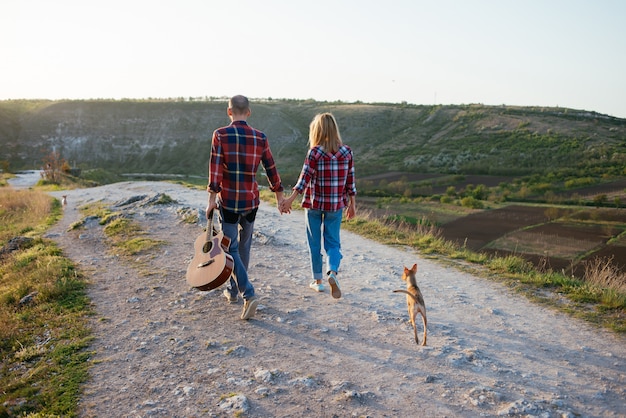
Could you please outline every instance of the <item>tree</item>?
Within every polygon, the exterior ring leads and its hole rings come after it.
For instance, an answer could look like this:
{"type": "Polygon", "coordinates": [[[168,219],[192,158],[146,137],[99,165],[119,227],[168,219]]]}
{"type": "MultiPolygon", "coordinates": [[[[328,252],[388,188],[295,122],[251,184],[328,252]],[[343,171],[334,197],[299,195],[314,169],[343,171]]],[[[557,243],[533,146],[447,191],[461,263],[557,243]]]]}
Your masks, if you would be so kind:
{"type": "Polygon", "coordinates": [[[607,195],[603,194],[601,194],[594,197],[593,201],[597,208],[598,207],[603,206],[608,200],[607,195]]]}
{"type": "Polygon", "coordinates": [[[62,170],[63,166],[68,163],[65,160],[61,159],[58,152],[53,151],[43,158],[43,171],[42,176],[46,181],[57,184],[60,183],[62,170]]]}

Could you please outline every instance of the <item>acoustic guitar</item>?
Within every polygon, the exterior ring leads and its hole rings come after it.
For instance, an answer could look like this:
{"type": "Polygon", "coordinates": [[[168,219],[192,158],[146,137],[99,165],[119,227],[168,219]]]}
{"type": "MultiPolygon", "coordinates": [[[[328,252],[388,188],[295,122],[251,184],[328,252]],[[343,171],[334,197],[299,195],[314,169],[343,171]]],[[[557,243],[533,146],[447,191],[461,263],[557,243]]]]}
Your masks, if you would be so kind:
{"type": "Polygon", "coordinates": [[[213,227],[213,211],[211,211],[208,217],[207,227],[206,232],[197,237],[194,244],[195,254],[188,266],[186,276],[187,283],[191,286],[203,291],[208,291],[217,288],[225,283],[230,277],[234,267],[234,262],[232,256],[226,252],[230,244],[230,239],[224,236],[223,231],[220,231],[216,234],[213,227]]]}

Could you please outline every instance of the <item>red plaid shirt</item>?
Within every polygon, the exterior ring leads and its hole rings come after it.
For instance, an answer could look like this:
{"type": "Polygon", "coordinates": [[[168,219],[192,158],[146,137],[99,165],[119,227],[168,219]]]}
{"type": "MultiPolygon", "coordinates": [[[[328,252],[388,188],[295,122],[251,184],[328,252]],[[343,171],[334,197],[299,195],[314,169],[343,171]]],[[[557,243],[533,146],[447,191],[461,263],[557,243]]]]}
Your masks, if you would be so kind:
{"type": "Polygon", "coordinates": [[[312,147],[308,152],[298,181],[293,190],[304,194],[302,207],[325,211],[337,211],[348,205],[348,196],[356,195],[355,176],[352,150],[343,144],[335,154],[326,153],[321,146],[312,147]]]}
{"type": "Polygon", "coordinates": [[[282,192],[283,188],[266,135],[262,132],[249,126],[246,121],[236,120],[229,125],[215,130],[212,139],[212,145],[209,166],[209,183],[207,187],[207,191],[218,193],[221,206],[225,209],[237,213],[243,213],[258,207],[260,202],[256,174],[261,163],[264,167],[272,192],[282,192]]]}

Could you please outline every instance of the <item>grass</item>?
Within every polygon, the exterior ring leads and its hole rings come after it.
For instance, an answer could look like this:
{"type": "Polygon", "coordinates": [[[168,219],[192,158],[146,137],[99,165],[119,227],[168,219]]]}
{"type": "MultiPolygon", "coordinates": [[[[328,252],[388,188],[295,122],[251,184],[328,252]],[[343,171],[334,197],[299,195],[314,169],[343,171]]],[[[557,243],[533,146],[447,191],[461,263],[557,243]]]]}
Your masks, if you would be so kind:
{"type": "Polygon", "coordinates": [[[612,258],[599,258],[597,257],[585,263],[585,276],[587,281],[597,286],[609,288],[613,289],[617,292],[624,293],[626,294],[626,281],[612,262],[612,258]]]}
{"type": "Polygon", "coordinates": [[[7,239],[18,234],[23,234],[32,231],[33,233],[42,232],[53,223],[57,220],[60,212],[52,213],[53,206],[57,211],[60,207],[57,201],[43,193],[32,193],[28,191],[16,190],[4,188],[0,188],[0,239],[3,242],[7,239]],[[29,217],[33,222],[28,221],[29,217]]]}
{"type": "Polygon", "coordinates": [[[21,236],[32,239],[25,246],[0,258],[0,353],[2,358],[0,380],[0,417],[19,416],[76,416],[78,399],[81,392],[81,384],[87,379],[89,352],[88,347],[92,337],[88,324],[88,318],[92,313],[89,301],[85,293],[86,279],[62,253],[54,243],[42,237],[43,233],[61,216],[61,209],[58,201],[39,191],[17,191],[0,187],[0,245],[4,246],[12,237],[21,236]]]}
{"type": "Polygon", "coordinates": [[[44,191],[56,191],[80,188],[94,187],[100,184],[100,183],[87,179],[85,176],[77,177],[61,172],[58,173],[59,181],[55,182],[44,179],[40,179],[37,184],[37,190],[44,191]]]}
{"type": "MultiPolygon", "coordinates": [[[[100,204],[94,204],[80,208],[81,212],[85,215],[82,220],[73,225],[72,228],[81,228],[88,217],[94,217],[99,219],[99,224],[104,226],[104,232],[113,248],[118,255],[129,256],[134,256],[146,252],[163,244],[163,242],[144,237],[144,233],[139,226],[120,212],[114,212],[105,207],[100,204]]],[[[164,204],[161,200],[157,204],[164,204]]]]}

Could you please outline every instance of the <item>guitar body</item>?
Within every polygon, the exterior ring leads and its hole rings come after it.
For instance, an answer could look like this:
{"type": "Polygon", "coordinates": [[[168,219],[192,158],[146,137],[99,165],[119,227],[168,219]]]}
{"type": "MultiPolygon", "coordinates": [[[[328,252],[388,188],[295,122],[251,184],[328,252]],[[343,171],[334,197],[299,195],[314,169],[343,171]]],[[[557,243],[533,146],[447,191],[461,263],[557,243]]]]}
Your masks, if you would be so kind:
{"type": "MultiPolygon", "coordinates": [[[[232,257],[226,251],[230,244],[230,240],[221,232],[211,237],[206,233],[201,234],[195,241],[194,245],[195,253],[194,257],[188,265],[186,276],[187,283],[191,286],[203,291],[208,291],[217,288],[225,283],[230,277],[234,267],[234,262],[232,257]]],[[[206,230],[212,231],[212,226],[206,230]]]]}

